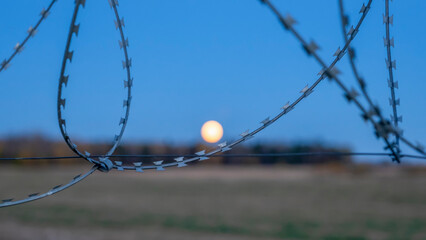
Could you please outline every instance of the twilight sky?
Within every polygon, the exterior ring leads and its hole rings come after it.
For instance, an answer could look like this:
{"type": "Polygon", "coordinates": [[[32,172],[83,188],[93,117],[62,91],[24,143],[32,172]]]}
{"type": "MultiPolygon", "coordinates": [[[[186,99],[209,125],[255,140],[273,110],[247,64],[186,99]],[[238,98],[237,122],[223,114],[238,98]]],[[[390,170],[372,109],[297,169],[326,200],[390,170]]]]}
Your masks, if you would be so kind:
{"type": "MultiPolygon", "coordinates": [[[[254,129],[265,117],[275,115],[286,102],[295,99],[303,87],[314,82],[321,68],[314,60],[306,55],[295,38],[283,29],[272,12],[257,0],[217,0],[213,1],[179,0],[137,1],[121,0],[119,10],[125,21],[125,31],[130,43],[129,51],[133,61],[134,88],[131,116],[123,141],[152,141],[178,144],[201,141],[200,130],[203,123],[209,120],[218,120],[224,126],[224,140],[230,141],[247,129],[254,129]]],[[[120,65],[123,57],[118,45],[119,36],[114,26],[114,16],[106,0],[89,0],[77,19],[81,24],[79,37],[73,41],[74,59],[67,72],[71,75],[65,94],[68,98],[66,112],[69,133],[75,138],[89,141],[110,140],[118,130],[118,123],[123,113],[122,104],[125,94],[123,83],[125,72],[120,65]]],[[[0,122],[0,136],[30,133],[41,133],[54,138],[60,138],[56,117],[56,95],[60,66],[74,1],[59,0],[53,8],[51,14],[22,53],[15,58],[10,69],[0,73],[0,107],[3,113],[0,122]]],[[[344,100],[341,90],[333,82],[323,81],[314,93],[289,114],[254,138],[251,142],[320,142],[352,147],[356,151],[382,151],[383,144],[374,137],[371,125],[364,123],[357,108],[344,100]]],[[[414,0],[410,1],[392,1],[391,12],[395,14],[392,33],[395,37],[395,48],[393,54],[398,63],[394,78],[400,82],[397,94],[401,99],[400,113],[405,117],[402,126],[406,137],[426,144],[426,93],[426,46],[423,42],[426,36],[424,15],[425,1],[414,0]]],[[[359,69],[375,102],[379,103],[386,117],[390,115],[383,38],[385,31],[382,21],[384,2],[375,0],[355,43],[359,69]]],[[[297,28],[306,39],[314,39],[321,47],[319,54],[329,63],[337,47],[342,45],[337,0],[314,1],[310,0],[273,0],[283,14],[290,13],[298,22],[297,28]]],[[[4,1],[0,10],[0,60],[7,58],[16,42],[22,41],[29,26],[35,24],[42,8],[48,6],[49,0],[4,1]]],[[[347,1],[346,5],[352,25],[360,18],[359,9],[365,0],[347,1]]],[[[337,66],[343,73],[340,78],[349,86],[356,86],[346,58],[337,66]]]]}

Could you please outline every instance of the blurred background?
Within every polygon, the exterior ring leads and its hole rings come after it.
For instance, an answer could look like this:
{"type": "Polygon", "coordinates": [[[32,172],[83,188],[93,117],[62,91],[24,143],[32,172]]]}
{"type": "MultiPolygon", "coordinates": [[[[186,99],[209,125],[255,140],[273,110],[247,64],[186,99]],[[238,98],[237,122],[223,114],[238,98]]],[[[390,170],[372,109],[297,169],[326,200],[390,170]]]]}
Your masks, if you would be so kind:
{"type": "MultiPolygon", "coordinates": [[[[125,172],[97,173],[69,190],[41,201],[0,210],[0,239],[312,239],[426,239],[426,193],[423,189],[426,178],[424,160],[405,159],[397,166],[387,157],[298,156],[290,157],[215,158],[186,168],[140,174],[125,172]]],[[[118,10],[125,20],[125,32],[129,39],[134,84],[131,114],[118,154],[189,154],[215,146],[202,140],[200,130],[205,121],[216,120],[223,125],[224,135],[221,141],[232,142],[243,131],[256,128],[265,117],[277,114],[283,105],[299,96],[299,91],[316,80],[321,67],[305,53],[294,37],[284,30],[273,14],[259,0],[245,1],[230,0],[200,1],[189,0],[122,1],[118,10]]],[[[10,68],[0,73],[0,107],[4,115],[0,120],[0,157],[25,157],[72,156],[59,132],[56,116],[56,102],[60,65],[75,1],[62,0],[57,2],[36,36],[27,44],[25,50],[14,59],[10,68]]],[[[70,79],[65,94],[67,98],[66,115],[68,132],[81,148],[95,154],[105,154],[119,128],[118,122],[123,114],[122,101],[127,93],[123,87],[122,53],[118,45],[119,35],[115,29],[113,12],[106,1],[89,1],[79,14],[80,32],[71,45],[75,57],[67,69],[70,79]]],[[[363,122],[358,110],[344,100],[342,91],[333,82],[325,81],[293,111],[230,153],[243,154],[310,152],[383,152],[383,143],[374,136],[372,126],[363,122]]],[[[392,56],[398,61],[394,79],[400,82],[396,93],[401,100],[399,111],[405,119],[401,126],[407,138],[426,144],[426,115],[421,106],[425,103],[426,49],[422,41],[426,36],[423,20],[424,1],[415,0],[408,2],[396,1],[391,3],[391,14],[395,14],[391,34],[396,38],[392,56]]],[[[383,23],[384,1],[375,1],[354,43],[357,64],[373,100],[381,106],[385,116],[391,115],[383,39],[385,29],[383,23]]],[[[23,197],[28,193],[44,191],[91,167],[82,160],[6,161],[0,163],[0,198],[23,197]]],[[[290,13],[298,22],[296,27],[307,40],[314,39],[321,47],[319,54],[330,63],[338,46],[343,46],[337,0],[315,1],[278,0],[273,2],[283,14],[290,13]]],[[[9,57],[16,43],[26,37],[26,30],[38,20],[40,11],[49,5],[49,0],[5,1],[0,9],[0,59],[9,57]]],[[[344,59],[337,65],[347,86],[356,86],[348,60],[344,59]]],[[[344,1],[352,25],[360,18],[359,10],[364,1],[344,1]]],[[[411,150],[403,146],[404,153],[411,154],[411,150]]]]}

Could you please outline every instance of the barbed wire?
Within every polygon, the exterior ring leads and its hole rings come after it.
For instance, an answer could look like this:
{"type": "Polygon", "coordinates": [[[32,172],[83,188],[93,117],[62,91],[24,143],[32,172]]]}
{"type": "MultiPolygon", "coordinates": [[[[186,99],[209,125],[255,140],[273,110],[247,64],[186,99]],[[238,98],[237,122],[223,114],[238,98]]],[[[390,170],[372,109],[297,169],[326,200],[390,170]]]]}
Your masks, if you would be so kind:
{"type": "MultiPolygon", "coordinates": [[[[395,88],[398,88],[398,82],[395,82],[394,79],[393,69],[396,69],[396,60],[393,60],[392,57],[391,47],[394,47],[394,38],[390,36],[390,25],[393,25],[393,14],[391,17],[389,14],[389,0],[385,0],[385,13],[383,16],[383,22],[386,27],[386,34],[384,38],[384,44],[386,48],[387,52],[386,67],[388,70],[389,79],[388,80],[388,87],[390,88],[391,96],[389,100],[390,106],[392,107],[393,115],[391,115],[391,119],[393,120],[393,124],[398,128],[399,122],[402,122],[402,116],[398,116],[397,105],[401,104],[400,103],[400,99],[396,99],[395,88]]],[[[395,135],[394,147],[397,152],[401,152],[400,149],[399,136],[395,135]]]]}
{"type": "Polygon", "coordinates": [[[124,116],[120,119],[119,124],[121,127],[119,134],[114,136],[113,145],[103,157],[98,159],[94,159],[89,152],[85,151],[84,153],[80,151],[72,140],[66,129],[67,127],[65,118],[63,112],[65,110],[66,100],[62,93],[64,88],[68,85],[70,75],[65,75],[66,68],[68,61],[71,62],[73,57],[74,51],[70,51],[71,43],[73,36],[77,37],[79,32],[80,24],[76,25],[77,16],[80,8],[85,6],[85,0],[76,0],[70,28],[68,34],[65,51],[63,58],[59,82],[57,104],[58,121],[61,134],[70,149],[78,155],[91,163],[98,165],[100,170],[107,171],[111,169],[111,162],[108,158],[117,148],[121,140],[128,122],[131,102],[131,92],[133,81],[130,69],[132,65],[131,57],[129,58],[127,49],[129,45],[129,41],[124,34],[123,27],[125,26],[124,22],[124,18],[120,18],[117,8],[118,4],[118,0],[108,0],[109,3],[114,12],[115,18],[115,26],[117,30],[119,30],[121,40],[119,40],[119,46],[123,51],[125,59],[122,63],[123,67],[126,71],[126,80],[124,80],[124,88],[127,88],[127,97],[123,102],[123,106],[126,110],[124,116]]]}
{"type": "MultiPolygon", "coordinates": [[[[398,123],[402,121],[402,116],[398,116],[396,120],[393,116],[397,116],[396,106],[400,104],[400,100],[395,98],[395,88],[398,88],[398,82],[393,81],[393,69],[396,68],[396,61],[392,61],[394,67],[388,68],[389,75],[392,81],[388,80],[388,85],[391,90],[391,97],[389,100],[390,104],[395,111],[391,119],[393,119],[395,124],[391,133],[395,136],[395,141],[391,145],[386,147],[387,149],[391,148],[395,149],[395,153],[399,156],[401,152],[399,144],[399,140],[403,141],[410,148],[423,155],[426,155],[425,148],[422,144],[418,143],[415,144],[402,136],[403,130],[399,128],[398,123]]],[[[349,59],[352,71],[365,98],[370,108],[379,118],[383,122],[390,122],[383,117],[383,116],[379,106],[373,103],[369,95],[366,87],[367,85],[365,80],[360,75],[354,62],[355,56],[355,51],[353,47],[348,50],[349,59]]],[[[385,13],[383,17],[383,21],[386,26],[386,35],[384,38],[385,47],[387,48],[387,55],[388,59],[391,59],[391,47],[394,47],[394,37],[390,38],[389,29],[389,24],[393,24],[393,15],[389,17],[389,5],[388,0],[385,3],[385,13]]],[[[349,22],[348,16],[345,14],[343,0],[338,1],[343,36],[345,41],[347,41],[347,37],[346,28],[349,22]]]]}
{"type": "MultiPolygon", "coordinates": [[[[394,150],[388,139],[388,135],[392,130],[392,126],[389,125],[388,121],[381,120],[377,124],[373,117],[373,116],[378,114],[377,108],[373,108],[367,111],[365,107],[356,99],[360,95],[353,87],[350,91],[344,84],[337,75],[341,72],[335,69],[334,72],[330,72],[322,58],[316,52],[319,48],[316,42],[312,40],[309,44],[302,37],[293,26],[297,22],[291,15],[283,16],[269,0],[260,0],[263,2],[275,13],[286,30],[293,34],[302,45],[308,55],[313,56],[316,61],[324,68],[319,74],[323,75],[325,73],[330,80],[334,80],[337,84],[345,93],[345,97],[350,103],[353,102],[359,109],[362,113],[364,120],[372,123],[376,132],[376,136],[382,138],[390,151],[391,151],[395,161],[400,162],[398,155],[394,150]]],[[[369,0],[367,5],[363,4],[360,10],[361,15],[361,20],[357,23],[356,27],[352,26],[348,33],[345,29],[345,47],[342,49],[338,48],[334,55],[339,60],[346,54],[346,50],[350,50],[349,44],[355,37],[358,34],[359,28],[368,12],[371,6],[372,0],[369,0]],[[346,37],[349,36],[349,39],[346,37]]]]}
{"type": "Polygon", "coordinates": [[[85,179],[99,168],[97,165],[94,165],[89,171],[84,174],[80,174],[72,178],[68,183],[63,185],[61,184],[54,187],[50,189],[46,192],[41,194],[42,193],[34,193],[28,194],[28,197],[23,199],[18,200],[14,200],[14,198],[4,199],[2,200],[0,204],[0,208],[12,206],[26,203],[44,198],[50,196],[66,189],[72,186],[85,179]]]}
{"type": "Polygon", "coordinates": [[[38,31],[38,28],[41,24],[47,17],[49,14],[50,16],[50,11],[53,6],[57,1],[58,0],[52,0],[48,7],[47,8],[43,8],[40,14],[40,18],[34,26],[30,26],[27,31],[27,35],[23,41],[21,43],[19,42],[15,45],[13,49],[14,49],[13,53],[7,58],[1,62],[0,67],[0,72],[10,67],[11,63],[15,56],[23,51],[26,43],[28,42],[30,38],[35,36],[38,31]]]}
{"type": "MultiPolygon", "coordinates": [[[[370,109],[374,111],[375,115],[379,118],[381,122],[386,122],[386,120],[382,114],[379,106],[374,104],[372,100],[367,91],[367,83],[360,75],[354,60],[355,60],[355,51],[354,47],[350,47],[348,51],[348,56],[351,69],[354,76],[357,82],[363,96],[367,102],[370,109]]],[[[348,40],[347,33],[347,28],[349,24],[349,18],[346,14],[344,8],[343,0],[339,0],[338,3],[343,37],[345,42],[348,40]]],[[[399,147],[396,150],[393,144],[391,144],[386,146],[386,148],[393,148],[396,156],[392,159],[398,161],[400,152],[399,147]]]]}
{"type": "MultiPolygon", "coordinates": [[[[388,140],[390,133],[396,136],[408,146],[422,155],[426,155],[424,148],[420,143],[415,144],[402,136],[402,131],[399,127],[392,125],[391,121],[384,118],[381,113],[380,108],[372,103],[365,89],[365,93],[370,102],[370,108],[368,112],[356,98],[360,95],[355,89],[349,90],[337,76],[337,74],[328,74],[327,77],[334,80],[345,93],[345,97],[349,102],[353,102],[361,110],[364,120],[369,121],[373,124],[376,136],[383,139],[386,145],[385,149],[391,150],[394,161],[400,162],[398,155],[400,154],[399,147],[395,149],[395,144],[388,140]],[[378,116],[379,122],[374,120],[374,116],[378,116]]],[[[260,0],[263,2],[267,3],[268,5],[280,19],[286,29],[290,31],[302,44],[309,55],[311,55],[323,66],[325,66],[324,62],[316,53],[309,50],[307,43],[295,30],[292,26],[297,21],[289,15],[287,16],[288,20],[291,24],[286,24],[285,19],[271,3],[269,0],[260,0]]],[[[346,34],[351,38],[358,33],[358,29],[351,26],[350,30],[346,34]]],[[[360,13],[364,13],[369,11],[371,4],[370,0],[367,5],[363,4],[360,10],[360,13]]],[[[309,44],[317,51],[320,47],[313,41],[309,44]]],[[[343,52],[339,47],[335,54],[336,57],[343,52]]],[[[360,84],[366,86],[361,79],[360,84]]]]}
{"type": "MultiPolygon", "coordinates": [[[[113,155],[121,140],[128,121],[131,101],[132,97],[131,92],[133,80],[131,73],[132,62],[128,54],[129,41],[124,34],[124,20],[118,13],[119,0],[108,0],[115,17],[115,26],[120,35],[119,45],[124,54],[123,67],[126,71],[126,79],[123,86],[127,89],[127,96],[123,104],[125,112],[119,123],[120,131],[114,138],[113,145],[105,155],[92,155],[87,152],[81,152],[73,142],[67,132],[66,120],[64,116],[65,107],[67,99],[63,96],[63,91],[67,86],[70,75],[66,75],[67,64],[72,61],[74,51],[70,51],[72,39],[78,36],[80,24],[76,25],[78,13],[85,6],[86,0],[75,0],[75,4],[61,67],[61,72],[59,80],[57,104],[58,122],[61,133],[67,145],[78,156],[40,157],[14,158],[0,158],[0,161],[12,160],[71,159],[84,159],[94,165],[86,174],[76,176],[68,183],[64,185],[59,185],[42,194],[30,194],[27,198],[20,200],[6,199],[0,203],[0,207],[11,206],[43,198],[64,190],[79,182],[97,170],[106,172],[115,169],[120,171],[131,170],[138,172],[143,172],[150,169],[162,171],[169,167],[184,167],[193,162],[206,160],[216,157],[285,157],[322,155],[347,156],[390,156],[395,161],[399,163],[402,158],[426,159],[425,153],[420,144],[416,145],[401,135],[402,131],[398,126],[399,117],[396,110],[396,106],[399,101],[395,97],[395,87],[397,87],[393,79],[393,69],[396,65],[391,57],[390,47],[393,46],[393,39],[390,38],[389,27],[393,20],[389,15],[389,0],[385,0],[385,13],[384,17],[386,28],[385,46],[387,47],[387,67],[389,71],[390,86],[392,95],[390,100],[394,114],[390,121],[384,118],[378,106],[373,103],[366,89],[365,79],[361,78],[354,62],[354,51],[350,45],[357,35],[371,7],[372,0],[362,4],[360,11],[361,15],[356,25],[352,25],[347,31],[348,22],[343,7],[343,1],[339,0],[339,6],[344,36],[344,45],[336,50],[333,61],[328,66],[318,53],[319,45],[314,41],[307,42],[294,26],[298,22],[290,15],[283,16],[269,0],[261,0],[278,18],[284,29],[292,34],[299,42],[308,55],[313,57],[322,67],[319,77],[311,86],[307,85],[300,91],[301,95],[292,102],[288,102],[282,107],[280,112],[273,117],[268,117],[260,122],[261,126],[252,131],[247,130],[240,134],[240,137],[230,143],[222,142],[215,148],[211,150],[202,150],[193,154],[183,155],[113,155]],[[224,154],[240,144],[249,140],[295,108],[303,100],[309,96],[324,79],[336,82],[338,86],[344,93],[346,99],[360,110],[362,118],[373,125],[376,136],[384,141],[388,153],[325,152],[262,154],[224,154]],[[340,72],[335,65],[348,53],[352,70],[363,95],[367,101],[368,107],[363,106],[357,98],[360,94],[353,88],[348,88],[338,76],[340,72]],[[401,154],[399,144],[400,140],[424,156],[401,154]],[[123,160],[127,158],[151,159],[158,158],[172,158],[171,161],[160,160],[147,164],[141,161],[132,161],[129,165],[123,160]],[[390,136],[396,137],[394,143],[389,140],[390,136]],[[113,158],[122,158],[117,160],[110,160],[113,158]]],[[[28,40],[36,31],[41,22],[45,19],[50,9],[57,0],[53,0],[47,10],[42,11],[42,17],[23,42],[15,47],[15,52],[2,63],[0,71],[8,67],[14,56],[21,51],[28,40]]]]}
{"type": "MultiPolygon", "coordinates": [[[[118,4],[118,0],[108,0],[109,3],[114,12],[115,18],[115,26],[119,31],[121,40],[119,42],[119,47],[123,50],[125,59],[123,62],[123,68],[126,69],[127,80],[124,81],[124,87],[127,88],[127,97],[122,104],[125,109],[126,107],[125,116],[121,118],[119,124],[121,127],[119,134],[114,137],[114,143],[110,150],[103,156],[96,160],[90,157],[90,153],[86,152],[83,154],[77,149],[77,145],[74,144],[66,131],[66,120],[62,117],[66,104],[66,98],[62,96],[63,87],[68,85],[69,75],[65,75],[66,66],[68,61],[71,62],[73,57],[74,51],[70,51],[71,43],[73,36],[78,36],[80,24],[76,25],[77,16],[80,8],[85,6],[86,0],[75,0],[75,5],[67,40],[61,68],[61,74],[59,80],[57,107],[59,127],[62,135],[69,148],[82,158],[87,160],[94,165],[88,172],[83,175],[78,175],[65,185],[58,185],[52,188],[48,191],[44,193],[35,193],[29,194],[27,198],[19,200],[15,200],[12,198],[2,200],[0,207],[6,207],[25,203],[37,200],[54,194],[64,190],[83,180],[97,170],[104,171],[110,171],[112,163],[108,158],[115,150],[119,144],[128,121],[131,101],[131,89],[133,81],[130,70],[131,64],[131,60],[128,56],[127,47],[129,46],[129,42],[127,38],[125,38],[123,29],[124,25],[124,19],[120,17],[117,8],[118,4]]],[[[17,48],[16,52],[4,66],[8,67],[10,61],[22,48],[21,46],[17,48]]],[[[48,10],[44,10],[42,13],[42,20],[46,18],[48,14],[48,10]]],[[[56,0],[51,3],[49,10],[56,0]]]]}

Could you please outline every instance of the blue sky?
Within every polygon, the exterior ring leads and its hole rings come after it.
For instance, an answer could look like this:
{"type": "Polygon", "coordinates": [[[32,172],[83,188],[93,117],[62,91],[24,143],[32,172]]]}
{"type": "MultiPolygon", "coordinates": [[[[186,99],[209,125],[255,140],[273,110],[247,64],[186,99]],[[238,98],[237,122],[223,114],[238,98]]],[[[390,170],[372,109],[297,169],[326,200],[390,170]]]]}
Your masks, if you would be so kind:
{"type": "MultiPolygon", "coordinates": [[[[129,51],[133,61],[134,89],[131,116],[123,141],[152,141],[178,144],[201,141],[200,128],[205,121],[216,120],[222,123],[225,132],[224,139],[231,140],[247,129],[254,129],[265,117],[275,115],[287,101],[295,99],[303,87],[314,82],[321,67],[305,54],[296,39],[283,29],[273,14],[257,0],[226,0],[202,1],[188,0],[128,1],[121,0],[119,10],[126,23],[125,31],[130,41],[129,51]]],[[[125,96],[123,81],[125,74],[121,67],[122,53],[118,47],[119,34],[114,28],[113,13],[106,0],[89,0],[77,19],[81,24],[80,34],[71,47],[75,52],[73,62],[67,70],[71,76],[69,86],[65,93],[68,99],[66,113],[69,133],[75,138],[89,141],[110,140],[118,130],[118,121],[123,114],[122,101],[125,96]]],[[[0,136],[30,133],[41,133],[54,138],[60,138],[56,117],[56,94],[61,61],[74,0],[58,0],[46,22],[42,24],[36,37],[31,40],[24,51],[14,61],[10,69],[0,73],[0,107],[3,113],[0,123],[0,136]]],[[[320,142],[352,147],[356,151],[381,151],[383,144],[372,135],[372,127],[361,120],[358,109],[344,101],[341,90],[333,82],[323,81],[314,93],[289,114],[257,136],[252,142],[320,142]]],[[[401,87],[396,93],[401,99],[400,113],[405,117],[402,126],[408,138],[426,143],[426,115],[424,90],[426,86],[426,47],[422,42],[426,35],[423,12],[426,7],[426,1],[415,0],[411,1],[393,1],[391,11],[395,16],[395,23],[391,31],[395,38],[394,55],[398,63],[395,77],[401,87]]],[[[357,53],[357,63],[375,102],[379,103],[386,115],[390,115],[389,94],[385,64],[385,49],[383,45],[384,27],[382,20],[384,1],[374,1],[371,11],[354,42],[357,53]]],[[[337,47],[342,46],[337,1],[277,0],[273,1],[284,14],[289,13],[298,21],[297,28],[306,39],[314,39],[321,46],[320,55],[329,63],[337,47]]],[[[29,26],[35,23],[42,8],[49,4],[49,0],[4,1],[0,10],[0,60],[10,55],[15,44],[23,39],[29,26]]],[[[359,19],[358,11],[364,1],[345,1],[352,24],[359,19]]],[[[355,81],[348,67],[348,61],[344,60],[338,66],[343,72],[342,79],[349,86],[355,86],[355,81]]]]}

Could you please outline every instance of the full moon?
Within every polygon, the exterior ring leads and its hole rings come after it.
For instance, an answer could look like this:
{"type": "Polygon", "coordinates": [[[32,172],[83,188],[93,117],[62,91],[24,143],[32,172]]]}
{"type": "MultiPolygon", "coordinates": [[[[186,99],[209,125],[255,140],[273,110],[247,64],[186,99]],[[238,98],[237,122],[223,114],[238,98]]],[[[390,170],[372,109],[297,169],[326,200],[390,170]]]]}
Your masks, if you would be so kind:
{"type": "Polygon", "coordinates": [[[221,124],[216,121],[211,120],[204,123],[201,129],[201,135],[204,140],[209,143],[215,143],[219,141],[222,138],[223,134],[223,129],[221,125],[221,124]]]}

